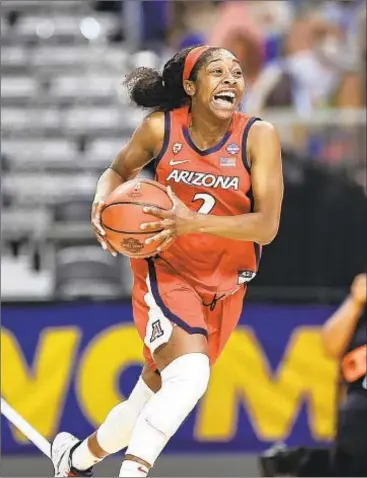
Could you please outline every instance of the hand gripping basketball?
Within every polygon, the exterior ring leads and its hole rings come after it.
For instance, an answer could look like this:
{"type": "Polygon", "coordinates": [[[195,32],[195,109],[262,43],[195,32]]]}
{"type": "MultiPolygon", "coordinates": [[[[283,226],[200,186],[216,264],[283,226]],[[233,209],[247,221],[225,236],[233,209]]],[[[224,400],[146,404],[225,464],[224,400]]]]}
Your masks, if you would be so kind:
{"type": "Polygon", "coordinates": [[[149,223],[144,223],[140,225],[141,229],[148,231],[153,230],[162,229],[164,230],[146,240],[146,245],[156,241],[162,242],[160,241],[164,240],[157,249],[157,253],[165,248],[176,237],[189,233],[195,232],[195,219],[198,214],[190,210],[173,192],[170,186],[167,187],[167,192],[173,204],[173,208],[167,211],[162,210],[154,207],[144,207],[143,212],[149,214],[161,219],[160,221],[149,223]]]}
{"type": "Polygon", "coordinates": [[[101,245],[104,250],[108,250],[115,258],[117,256],[117,252],[109,242],[105,236],[105,232],[101,224],[101,212],[105,204],[103,200],[98,200],[100,201],[93,202],[92,206],[91,217],[91,224],[97,240],[101,245]]]}
{"type": "Polygon", "coordinates": [[[98,240],[103,241],[112,246],[113,250],[130,258],[139,259],[156,256],[158,246],[161,252],[164,246],[165,235],[160,242],[146,243],[146,240],[160,233],[164,229],[155,229],[143,232],[140,227],[142,223],[155,220],[155,216],[144,213],[143,209],[148,206],[163,212],[171,210],[174,205],[164,185],[149,179],[135,179],[122,183],[104,199],[104,204],[97,206],[94,216],[94,225],[98,240]],[[102,236],[101,230],[105,232],[102,236]]]}

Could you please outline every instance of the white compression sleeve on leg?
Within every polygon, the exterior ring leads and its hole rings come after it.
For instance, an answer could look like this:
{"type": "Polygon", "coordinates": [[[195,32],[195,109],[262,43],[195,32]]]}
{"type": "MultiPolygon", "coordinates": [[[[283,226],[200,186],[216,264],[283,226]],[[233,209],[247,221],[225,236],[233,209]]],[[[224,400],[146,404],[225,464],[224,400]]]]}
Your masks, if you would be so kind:
{"type": "MultiPolygon", "coordinates": [[[[110,411],[105,420],[97,431],[97,441],[101,448],[108,454],[115,453],[126,447],[129,442],[137,417],[148,401],[154,394],[151,390],[140,377],[136,385],[130,395],[128,400],[117,405],[110,411]]],[[[103,460],[102,458],[95,457],[89,449],[88,439],[85,439],[74,451],[72,457],[72,465],[79,470],[84,470],[103,460]]]]}
{"type": "MultiPolygon", "coordinates": [[[[189,353],[174,360],[161,372],[162,382],[162,387],[149,401],[141,412],[136,422],[126,454],[140,458],[152,466],[167,443],[206,391],[208,385],[210,374],[209,358],[201,353],[189,353]]],[[[129,476],[123,462],[119,477],[129,476]]]]}
{"type": "Polygon", "coordinates": [[[128,445],[133,429],[138,416],[148,401],[155,393],[145,384],[141,376],[129,397],[128,400],[117,405],[111,410],[97,432],[97,440],[101,448],[108,453],[116,453],[128,445]]]}

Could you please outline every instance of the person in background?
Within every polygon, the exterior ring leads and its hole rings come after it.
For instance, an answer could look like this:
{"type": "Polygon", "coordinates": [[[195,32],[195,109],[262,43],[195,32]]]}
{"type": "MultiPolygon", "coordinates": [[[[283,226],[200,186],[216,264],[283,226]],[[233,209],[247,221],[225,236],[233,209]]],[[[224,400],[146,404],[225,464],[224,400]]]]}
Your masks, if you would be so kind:
{"type": "Polygon", "coordinates": [[[350,293],[343,303],[323,326],[322,335],[325,352],[330,357],[340,361],[341,376],[346,388],[346,394],[339,407],[337,429],[334,449],[332,455],[333,476],[367,476],[367,428],[366,424],[367,410],[367,391],[363,384],[366,380],[367,320],[366,304],[367,298],[367,273],[355,277],[351,287],[350,293]]]}
{"type": "Polygon", "coordinates": [[[233,32],[226,42],[227,48],[234,53],[239,60],[244,75],[246,87],[244,99],[240,108],[244,111],[250,99],[253,86],[257,81],[263,68],[263,44],[259,37],[250,30],[240,31],[239,30],[233,32]]]}
{"type": "Polygon", "coordinates": [[[210,0],[190,1],[190,2],[179,0],[180,1],[168,2],[168,10],[169,26],[167,36],[167,42],[169,46],[169,50],[167,53],[167,59],[174,54],[177,49],[182,49],[202,44],[208,44],[208,33],[211,29],[211,25],[215,22],[218,15],[218,1],[210,0]]]}
{"type": "Polygon", "coordinates": [[[359,63],[352,47],[356,42],[346,42],[347,34],[340,25],[331,20],[322,17],[320,13],[306,12],[306,14],[298,17],[290,26],[288,31],[283,40],[283,45],[279,47],[284,55],[267,64],[252,87],[251,92],[246,108],[252,114],[261,115],[264,108],[273,107],[294,107],[299,115],[308,116],[318,109],[330,107],[341,108],[362,108],[364,103],[363,97],[362,76],[359,71],[359,63]]]}

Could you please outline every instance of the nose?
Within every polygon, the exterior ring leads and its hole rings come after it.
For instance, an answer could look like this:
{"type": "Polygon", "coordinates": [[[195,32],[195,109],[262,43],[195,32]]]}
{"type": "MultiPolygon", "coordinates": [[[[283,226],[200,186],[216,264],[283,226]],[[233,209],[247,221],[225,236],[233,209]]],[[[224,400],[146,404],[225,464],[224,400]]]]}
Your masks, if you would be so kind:
{"type": "Polygon", "coordinates": [[[237,82],[237,78],[236,78],[230,73],[229,72],[223,80],[223,83],[226,85],[235,85],[237,82]]]}

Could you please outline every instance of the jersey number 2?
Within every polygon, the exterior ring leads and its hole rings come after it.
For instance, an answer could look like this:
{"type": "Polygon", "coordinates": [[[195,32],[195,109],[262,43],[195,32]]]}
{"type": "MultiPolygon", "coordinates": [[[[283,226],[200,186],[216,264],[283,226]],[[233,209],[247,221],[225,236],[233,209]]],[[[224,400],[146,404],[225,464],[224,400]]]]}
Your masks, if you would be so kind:
{"type": "Polygon", "coordinates": [[[215,198],[209,194],[205,193],[197,193],[193,198],[193,202],[198,201],[196,200],[201,200],[204,202],[203,203],[197,212],[203,214],[209,214],[215,206],[216,202],[215,198]]]}

